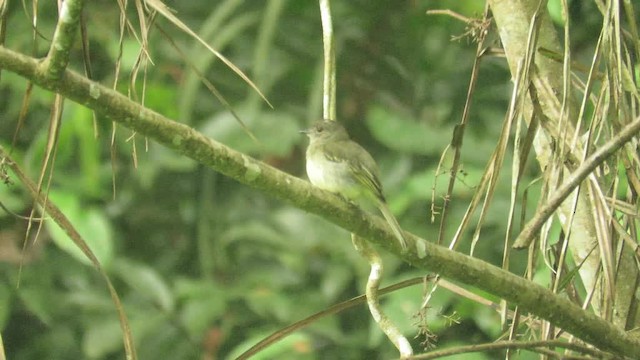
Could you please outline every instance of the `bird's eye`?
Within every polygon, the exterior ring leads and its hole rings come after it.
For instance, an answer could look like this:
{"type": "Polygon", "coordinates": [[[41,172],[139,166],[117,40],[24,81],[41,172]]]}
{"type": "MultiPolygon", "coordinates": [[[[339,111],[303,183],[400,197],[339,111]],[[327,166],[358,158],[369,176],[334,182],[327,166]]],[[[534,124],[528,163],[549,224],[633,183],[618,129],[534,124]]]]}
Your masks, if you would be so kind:
{"type": "Polygon", "coordinates": [[[322,133],[324,130],[324,128],[322,127],[318,127],[317,130],[318,133],[322,133]]]}

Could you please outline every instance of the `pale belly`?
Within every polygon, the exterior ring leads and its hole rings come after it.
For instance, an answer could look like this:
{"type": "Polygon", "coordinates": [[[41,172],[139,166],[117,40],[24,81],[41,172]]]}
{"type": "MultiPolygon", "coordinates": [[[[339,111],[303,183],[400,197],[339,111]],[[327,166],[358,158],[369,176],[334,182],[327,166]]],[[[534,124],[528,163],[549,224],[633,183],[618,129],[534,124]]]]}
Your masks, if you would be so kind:
{"type": "Polygon", "coordinates": [[[354,200],[361,196],[360,186],[353,177],[347,164],[333,162],[328,160],[322,156],[316,156],[311,158],[307,158],[306,168],[307,174],[311,183],[320,188],[332,192],[337,193],[354,200]]]}

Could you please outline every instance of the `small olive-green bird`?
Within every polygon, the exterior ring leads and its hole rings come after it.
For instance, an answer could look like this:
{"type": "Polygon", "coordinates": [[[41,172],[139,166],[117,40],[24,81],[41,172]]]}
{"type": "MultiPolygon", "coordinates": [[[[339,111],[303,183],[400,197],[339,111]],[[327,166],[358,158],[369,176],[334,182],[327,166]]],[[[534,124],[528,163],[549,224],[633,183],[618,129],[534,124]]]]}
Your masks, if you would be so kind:
{"type": "Polygon", "coordinates": [[[391,227],[393,232],[400,242],[403,251],[407,249],[407,243],[400,226],[388,207],[382,191],[382,186],[379,180],[379,172],[377,164],[370,154],[356,142],[352,141],[344,127],[336,121],[321,120],[308,129],[303,131],[311,140],[306,152],[306,170],[311,183],[320,188],[343,196],[354,201],[362,199],[373,201],[391,227]]]}

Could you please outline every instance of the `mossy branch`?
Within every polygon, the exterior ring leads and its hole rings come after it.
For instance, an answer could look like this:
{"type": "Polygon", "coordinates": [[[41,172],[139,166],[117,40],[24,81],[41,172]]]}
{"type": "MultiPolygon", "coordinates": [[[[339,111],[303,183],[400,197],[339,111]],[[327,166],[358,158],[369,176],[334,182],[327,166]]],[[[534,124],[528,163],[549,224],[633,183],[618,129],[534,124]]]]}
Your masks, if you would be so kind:
{"type": "Polygon", "coordinates": [[[130,100],[125,96],[69,70],[64,71],[59,82],[48,81],[45,75],[37,71],[39,61],[0,46],[0,68],[13,72],[46,89],[58,93],[99,113],[122,125],[131,129],[246,185],[271,195],[302,209],[318,215],[392,252],[414,266],[441,274],[443,277],[471,285],[518,305],[523,309],[549,321],[581,339],[602,349],[640,359],[640,343],[617,327],[545,288],[480,260],[447,249],[406,233],[409,246],[421,250],[403,253],[392,231],[382,219],[365,213],[334,195],[316,188],[306,181],[299,179],[212,140],[190,127],[171,120],[130,100]]]}
{"type": "Polygon", "coordinates": [[[66,68],[69,62],[69,58],[79,24],[84,2],[84,0],[66,0],[61,2],[58,21],[51,45],[47,56],[42,63],[42,72],[48,77],[50,81],[55,81],[59,79],[62,73],[66,68]]]}

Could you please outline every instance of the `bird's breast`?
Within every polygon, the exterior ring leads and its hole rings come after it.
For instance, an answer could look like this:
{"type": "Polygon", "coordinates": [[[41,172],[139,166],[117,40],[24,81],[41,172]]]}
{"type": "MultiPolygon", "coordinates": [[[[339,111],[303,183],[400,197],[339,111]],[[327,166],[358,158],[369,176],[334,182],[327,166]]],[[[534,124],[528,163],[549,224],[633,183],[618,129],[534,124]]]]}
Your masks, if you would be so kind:
{"type": "Polygon", "coordinates": [[[318,187],[328,191],[341,194],[349,198],[357,197],[357,185],[346,162],[335,161],[327,159],[325,155],[320,152],[314,151],[310,151],[307,155],[306,168],[307,174],[311,183],[318,187]]]}

